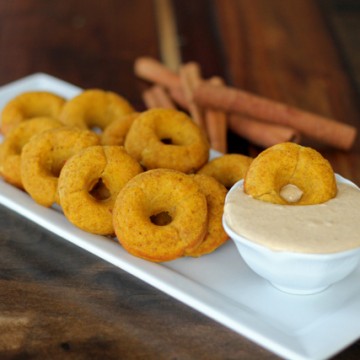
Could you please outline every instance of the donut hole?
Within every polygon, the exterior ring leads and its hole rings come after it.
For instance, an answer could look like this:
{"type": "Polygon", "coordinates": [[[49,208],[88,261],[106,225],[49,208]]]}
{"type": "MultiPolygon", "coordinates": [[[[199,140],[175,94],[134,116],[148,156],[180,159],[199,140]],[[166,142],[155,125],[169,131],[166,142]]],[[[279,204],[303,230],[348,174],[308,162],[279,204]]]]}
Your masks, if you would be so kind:
{"type": "Polygon", "coordinates": [[[279,193],[281,198],[282,198],[289,203],[294,203],[299,202],[303,195],[303,191],[297,186],[293,184],[286,184],[281,188],[279,193]]]}
{"type": "Polygon", "coordinates": [[[106,200],[111,197],[111,194],[109,190],[103,181],[102,178],[99,178],[90,189],[89,193],[94,199],[98,201],[102,201],[106,200]]]}
{"type": "Polygon", "coordinates": [[[94,126],[90,126],[89,129],[90,130],[95,133],[99,135],[100,134],[103,132],[103,129],[100,127],[96,125],[92,125],[94,126]]]}
{"type": "Polygon", "coordinates": [[[183,145],[184,142],[179,135],[179,134],[169,132],[167,127],[163,128],[157,128],[155,131],[156,135],[160,142],[166,145],[183,145]]]}
{"type": "Polygon", "coordinates": [[[154,214],[150,216],[150,221],[155,225],[159,226],[163,226],[167,225],[171,223],[173,219],[169,212],[165,211],[161,211],[161,212],[154,214]]]}
{"type": "Polygon", "coordinates": [[[58,166],[52,166],[50,170],[51,175],[57,178],[59,177],[61,170],[62,167],[58,166]]]}
{"type": "Polygon", "coordinates": [[[163,144],[168,145],[172,145],[174,144],[172,139],[168,137],[164,138],[161,138],[160,140],[163,144]]]}
{"type": "Polygon", "coordinates": [[[54,158],[52,162],[49,170],[51,175],[57,178],[60,176],[60,173],[64,165],[66,160],[60,159],[56,159],[54,158]]]}

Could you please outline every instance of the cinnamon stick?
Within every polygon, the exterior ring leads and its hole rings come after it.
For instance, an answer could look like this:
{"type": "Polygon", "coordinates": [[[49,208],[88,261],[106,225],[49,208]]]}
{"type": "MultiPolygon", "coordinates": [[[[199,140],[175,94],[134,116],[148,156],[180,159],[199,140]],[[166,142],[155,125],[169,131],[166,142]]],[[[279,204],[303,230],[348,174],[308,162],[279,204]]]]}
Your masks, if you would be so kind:
{"type": "Polygon", "coordinates": [[[346,124],[318,115],[278,102],[262,97],[258,96],[242,90],[226,86],[216,86],[206,83],[201,83],[194,92],[194,98],[195,102],[204,107],[211,107],[229,112],[235,112],[270,123],[273,123],[290,127],[309,137],[340,149],[346,150],[350,149],[354,142],[356,135],[356,128],[346,124]]]}
{"type": "Polygon", "coordinates": [[[145,90],[142,94],[142,98],[144,102],[147,109],[157,108],[158,106],[157,101],[151,89],[152,88],[145,90]]]}
{"type": "Polygon", "coordinates": [[[265,148],[272,146],[276,144],[289,141],[292,142],[299,143],[301,139],[301,135],[295,130],[288,127],[255,120],[239,114],[231,113],[228,119],[229,128],[237,134],[255,145],[265,148]]]}
{"type": "MultiPolygon", "coordinates": [[[[289,127],[260,121],[234,113],[230,113],[227,117],[227,124],[232,131],[243,138],[254,144],[263,148],[266,148],[275,144],[288,141],[300,143],[301,137],[299,132],[289,127]]],[[[188,110],[188,105],[180,88],[169,89],[170,95],[178,105],[187,110],[188,110]]],[[[207,118],[212,116],[207,113],[215,110],[207,109],[205,115],[206,125],[209,138],[212,136],[209,132],[209,128],[213,129],[213,126],[208,126],[208,122],[207,118]]],[[[215,145],[216,140],[213,140],[212,147],[217,146],[220,150],[222,145],[215,145]]],[[[221,111],[225,116],[227,116],[225,112],[221,111]]]]}
{"type": "Polygon", "coordinates": [[[202,112],[199,106],[194,102],[193,98],[195,90],[198,88],[202,81],[201,76],[200,68],[198,64],[194,62],[190,62],[181,66],[179,71],[180,79],[181,86],[186,100],[188,104],[188,109],[192,118],[197,125],[205,131],[205,123],[203,117],[202,112]]]}
{"type": "Polygon", "coordinates": [[[135,62],[134,67],[134,71],[137,76],[143,79],[163,86],[166,88],[172,88],[181,86],[179,77],[176,73],[170,70],[158,61],[152,58],[148,57],[139,57],[135,62]]]}
{"type": "MultiPolygon", "coordinates": [[[[299,132],[289,127],[263,123],[255,120],[249,117],[246,118],[231,114],[228,120],[230,128],[236,133],[251,142],[257,145],[265,148],[277,142],[282,142],[291,140],[297,142],[300,138],[299,132]]],[[[189,111],[188,102],[185,97],[180,81],[180,77],[174,72],[165,67],[162,63],[152,58],[142,57],[135,62],[135,74],[141,78],[161,85],[167,88],[173,101],[182,108],[189,111]]],[[[158,105],[154,107],[160,107],[158,105]]]]}
{"type": "Polygon", "coordinates": [[[181,87],[173,87],[168,89],[170,96],[177,105],[182,108],[188,110],[188,103],[184,95],[183,91],[181,87]]]}
{"type": "Polygon", "coordinates": [[[163,87],[158,85],[154,85],[152,90],[157,100],[160,107],[168,109],[175,109],[176,107],[174,103],[171,98],[163,87]]]}
{"type": "MultiPolygon", "coordinates": [[[[227,114],[220,110],[216,110],[209,108],[205,112],[205,120],[206,128],[210,143],[211,147],[212,148],[222,153],[227,153],[227,114]]],[[[208,81],[213,85],[218,86],[225,85],[222,79],[218,77],[214,77],[208,81]]]]}
{"type": "Polygon", "coordinates": [[[150,88],[144,91],[142,95],[145,104],[148,109],[157,108],[175,109],[176,107],[170,97],[162,86],[156,85],[155,85],[150,88]]]}

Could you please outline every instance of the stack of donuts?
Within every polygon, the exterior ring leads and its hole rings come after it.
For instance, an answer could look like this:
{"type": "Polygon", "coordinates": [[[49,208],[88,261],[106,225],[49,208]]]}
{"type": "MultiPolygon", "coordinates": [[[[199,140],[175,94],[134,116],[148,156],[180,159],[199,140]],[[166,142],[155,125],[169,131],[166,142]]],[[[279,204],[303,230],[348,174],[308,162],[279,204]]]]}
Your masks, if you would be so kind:
{"type": "Polygon", "coordinates": [[[115,93],[98,89],[89,89],[70,99],[65,99],[58,95],[47,91],[36,91],[23,93],[10,100],[3,109],[1,119],[1,129],[4,139],[0,146],[0,174],[5,181],[26,192],[35,202],[44,207],[59,206],[68,220],[77,227],[90,233],[108,236],[116,236],[121,245],[131,254],[151,261],[160,262],[172,260],[182,256],[198,257],[212,252],[227,241],[227,236],[222,226],[223,207],[227,191],[235,182],[244,177],[252,159],[241,154],[228,154],[209,160],[209,144],[205,135],[187,114],[176,110],[159,108],[137,113],[126,99],[115,93]]]}

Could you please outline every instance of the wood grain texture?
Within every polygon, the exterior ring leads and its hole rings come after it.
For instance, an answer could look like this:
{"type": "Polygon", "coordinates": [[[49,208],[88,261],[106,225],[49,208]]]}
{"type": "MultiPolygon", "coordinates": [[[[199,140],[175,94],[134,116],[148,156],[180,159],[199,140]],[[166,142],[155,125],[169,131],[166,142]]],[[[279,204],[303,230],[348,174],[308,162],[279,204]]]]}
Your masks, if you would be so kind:
{"type": "MultiPolygon", "coordinates": [[[[246,89],[260,95],[353,125],[359,126],[359,111],[355,93],[334,42],[329,34],[323,15],[316,3],[304,1],[255,1],[251,5],[246,1],[225,1],[216,1],[216,11],[229,69],[234,86],[246,89]]],[[[350,154],[339,153],[311,141],[305,141],[304,144],[316,147],[330,160],[336,171],[345,171],[345,175],[356,181],[359,177],[360,164],[351,154],[359,154],[359,138],[350,154]]]]}
{"type": "Polygon", "coordinates": [[[116,359],[221,359],[225,354],[231,358],[274,359],[278,358],[231,331],[119,269],[42,229],[35,224],[0,206],[0,223],[1,230],[0,252],[1,256],[0,267],[0,359],[22,358],[41,359],[47,358],[56,359],[84,359],[93,358],[116,359]]]}
{"type": "Polygon", "coordinates": [[[158,41],[160,49],[162,63],[172,71],[178,71],[181,64],[181,55],[180,51],[174,11],[171,0],[155,0],[156,10],[156,17],[158,33],[158,41]]]}
{"type": "Polygon", "coordinates": [[[2,84],[36,72],[45,72],[84,88],[98,87],[116,91],[124,95],[136,105],[142,103],[137,80],[133,73],[133,63],[136,58],[143,55],[158,57],[157,25],[155,19],[155,10],[152,1],[132,0],[118,1],[108,0],[100,1],[94,0],[58,1],[49,1],[31,0],[24,2],[20,0],[1,2],[0,13],[1,35],[0,39],[1,57],[0,78],[2,84]]]}

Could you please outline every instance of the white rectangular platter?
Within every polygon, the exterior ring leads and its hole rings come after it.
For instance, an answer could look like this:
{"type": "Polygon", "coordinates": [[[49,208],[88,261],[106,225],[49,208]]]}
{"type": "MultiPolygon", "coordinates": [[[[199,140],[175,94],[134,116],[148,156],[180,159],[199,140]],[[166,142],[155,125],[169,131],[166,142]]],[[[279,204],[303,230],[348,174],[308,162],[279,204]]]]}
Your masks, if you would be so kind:
{"type": "MultiPolygon", "coordinates": [[[[71,225],[59,210],[40,207],[25,193],[11,186],[0,179],[0,203],[50,231],[137,277],[269,350],[287,359],[328,359],[358,339],[360,335],[360,268],[343,281],[316,295],[301,296],[282,293],[252,272],[244,262],[231,242],[211,254],[198,259],[184,258],[161,264],[152,263],[129,255],[116,241],[84,232],[71,225]]],[[[38,73],[0,87],[0,112],[6,102],[21,92],[35,90],[48,90],[70,99],[81,91],[81,89],[49,75],[38,73]]]]}

